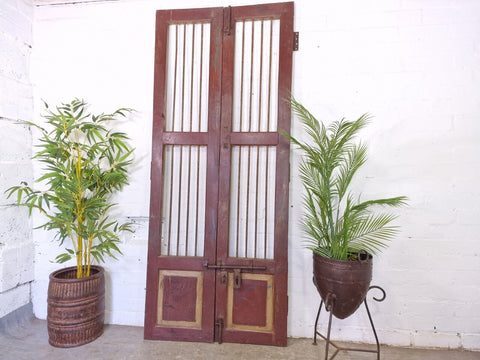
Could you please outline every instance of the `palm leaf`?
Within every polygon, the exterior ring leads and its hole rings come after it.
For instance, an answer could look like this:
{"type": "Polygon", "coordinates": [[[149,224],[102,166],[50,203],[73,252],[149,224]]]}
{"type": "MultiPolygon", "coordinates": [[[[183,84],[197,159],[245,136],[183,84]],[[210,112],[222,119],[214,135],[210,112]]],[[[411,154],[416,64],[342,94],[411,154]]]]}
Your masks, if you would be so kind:
{"type": "Polygon", "coordinates": [[[394,207],[406,204],[407,198],[403,196],[356,202],[348,191],[354,176],[367,159],[367,148],[365,144],[355,142],[358,132],[366,126],[370,120],[370,116],[366,113],[354,121],[341,120],[333,122],[327,127],[319,121],[302,105],[292,98],[290,102],[293,114],[299,118],[309,139],[308,143],[304,142],[286,133],[284,135],[303,152],[304,156],[299,168],[299,176],[307,193],[303,199],[304,212],[301,224],[306,237],[306,247],[320,255],[337,259],[347,260],[350,253],[364,250],[373,254],[380,252],[397,233],[398,228],[389,224],[397,217],[389,214],[374,214],[370,211],[375,205],[394,207]]]}

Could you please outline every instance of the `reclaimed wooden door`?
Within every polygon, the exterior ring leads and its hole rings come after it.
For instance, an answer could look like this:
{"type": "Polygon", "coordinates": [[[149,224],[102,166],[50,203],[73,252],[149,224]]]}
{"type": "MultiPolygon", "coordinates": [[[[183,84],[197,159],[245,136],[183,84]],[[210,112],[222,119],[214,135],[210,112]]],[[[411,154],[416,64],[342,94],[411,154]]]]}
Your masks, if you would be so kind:
{"type": "Polygon", "coordinates": [[[149,239],[145,325],[145,339],[233,342],[280,345],[286,345],[287,308],[289,143],[278,131],[290,129],[290,106],[284,100],[290,97],[293,41],[293,2],[236,7],[157,11],[153,134],[149,239]]]}

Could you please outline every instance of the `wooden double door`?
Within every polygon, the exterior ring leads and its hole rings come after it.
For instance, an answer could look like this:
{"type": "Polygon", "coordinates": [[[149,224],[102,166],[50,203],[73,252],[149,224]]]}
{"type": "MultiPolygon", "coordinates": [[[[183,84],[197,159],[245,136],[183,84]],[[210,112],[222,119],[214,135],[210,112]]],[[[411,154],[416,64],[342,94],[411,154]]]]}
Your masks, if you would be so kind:
{"type": "Polygon", "coordinates": [[[293,2],[236,7],[157,11],[155,57],[153,139],[145,328],[145,338],[149,339],[286,345],[288,300],[287,295],[287,266],[289,159],[289,142],[279,133],[290,129],[290,105],[284,100],[290,98],[293,39],[293,2]]]}

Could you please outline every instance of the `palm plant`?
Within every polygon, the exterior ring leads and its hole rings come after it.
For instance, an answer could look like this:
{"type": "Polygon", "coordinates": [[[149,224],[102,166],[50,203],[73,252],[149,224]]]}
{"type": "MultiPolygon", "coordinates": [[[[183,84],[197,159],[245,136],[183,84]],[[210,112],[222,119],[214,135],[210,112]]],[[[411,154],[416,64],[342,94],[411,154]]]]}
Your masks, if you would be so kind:
{"type": "Polygon", "coordinates": [[[366,251],[371,254],[375,254],[382,250],[398,231],[397,227],[390,224],[397,216],[387,213],[375,214],[372,210],[375,205],[394,207],[406,204],[407,197],[403,196],[365,201],[362,202],[348,190],[356,171],[367,161],[367,146],[360,142],[354,142],[357,133],[368,124],[369,117],[366,113],[355,121],[340,120],[334,122],[327,127],[316,119],[308,110],[293,98],[290,102],[294,114],[300,119],[312,143],[303,142],[287,134],[288,138],[305,153],[299,169],[301,180],[306,191],[303,201],[305,208],[302,224],[307,238],[307,247],[317,254],[328,258],[340,260],[349,260],[360,251],[366,251]]]}
{"type": "Polygon", "coordinates": [[[33,209],[37,209],[48,218],[40,228],[56,231],[56,237],[61,246],[66,239],[71,239],[73,249],[66,247],[66,252],[57,256],[55,261],[62,263],[75,257],[77,265],[77,278],[88,277],[93,259],[103,263],[105,255],[115,258],[115,253],[122,253],[118,247],[120,231],[131,231],[131,223],[127,222],[121,224],[115,220],[111,220],[108,214],[113,205],[110,199],[110,195],[128,183],[128,166],[132,161],[133,150],[127,143],[128,138],[125,133],[109,130],[106,125],[131,110],[122,107],[111,114],[92,115],[87,113],[87,104],[82,100],[75,99],[69,103],[60,104],[53,112],[46,103],[46,117],[49,131],[31,122],[22,122],[37,128],[41,133],[39,150],[33,158],[45,164],[43,175],[35,181],[44,183],[45,190],[37,190],[30,187],[24,182],[7,190],[8,197],[16,194],[17,203],[28,207],[30,216],[33,209]]]}

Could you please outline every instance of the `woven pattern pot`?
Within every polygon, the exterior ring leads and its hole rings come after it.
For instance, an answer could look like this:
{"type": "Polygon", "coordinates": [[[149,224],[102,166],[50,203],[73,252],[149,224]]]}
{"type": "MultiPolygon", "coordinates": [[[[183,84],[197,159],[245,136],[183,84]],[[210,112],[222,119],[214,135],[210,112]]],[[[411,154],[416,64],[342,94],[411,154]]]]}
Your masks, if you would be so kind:
{"type": "Polygon", "coordinates": [[[321,297],[327,307],[331,303],[333,315],[340,319],[344,319],[354,313],[364,300],[368,291],[372,277],[372,256],[368,254],[359,254],[359,261],[348,261],[329,259],[313,253],[314,282],[321,297]]]}
{"type": "Polygon", "coordinates": [[[76,279],[77,271],[76,267],[70,267],[55,271],[50,276],[48,291],[48,302],[47,323],[50,345],[57,347],[73,347],[85,344],[94,340],[103,334],[105,301],[105,288],[104,269],[99,266],[91,266],[91,277],[76,279]]]}

